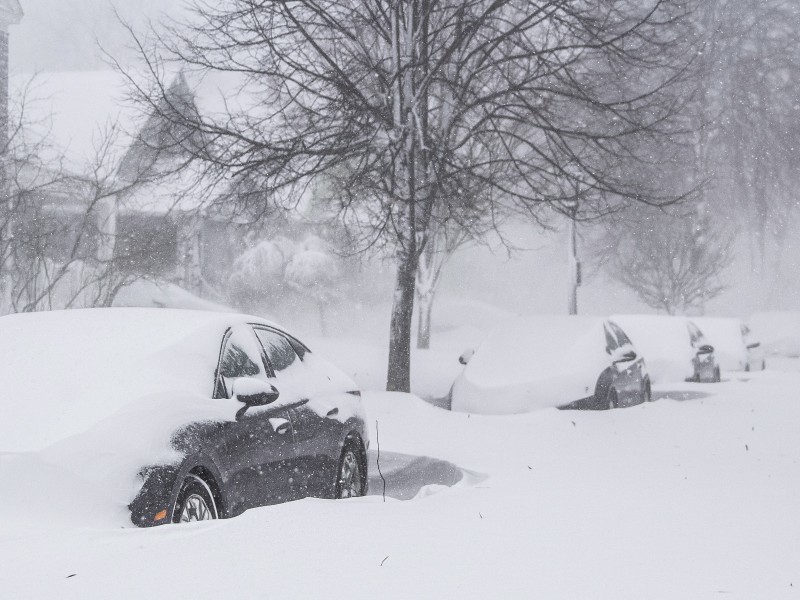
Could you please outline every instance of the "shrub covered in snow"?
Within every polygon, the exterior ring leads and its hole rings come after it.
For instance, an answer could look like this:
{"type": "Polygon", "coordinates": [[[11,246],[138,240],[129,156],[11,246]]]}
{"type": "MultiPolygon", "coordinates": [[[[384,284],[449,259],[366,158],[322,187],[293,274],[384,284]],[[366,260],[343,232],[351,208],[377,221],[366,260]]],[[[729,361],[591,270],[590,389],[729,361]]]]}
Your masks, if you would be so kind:
{"type": "Polygon", "coordinates": [[[234,304],[249,310],[271,313],[278,308],[287,304],[296,308],[298,304],[311,303],[319,313],[321,330],[325,335],[325,307],[338,298],[341,273],[338,259],[331,253],[322,239],[311,234],[298,243],[282,236],[272,240],[262,240],[246,251],[235,261],[229,284],[229,293],[234,304]]]}

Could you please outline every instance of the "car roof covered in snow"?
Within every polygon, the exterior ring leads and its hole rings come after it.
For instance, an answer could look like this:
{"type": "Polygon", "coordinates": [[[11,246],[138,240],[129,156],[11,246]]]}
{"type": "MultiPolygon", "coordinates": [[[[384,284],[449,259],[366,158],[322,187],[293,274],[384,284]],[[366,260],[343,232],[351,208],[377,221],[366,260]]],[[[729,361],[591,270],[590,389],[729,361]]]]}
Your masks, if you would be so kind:
{"type": "Polygon", "coordinates": [[[0,405],[0,450],[17,451],[40,448],[66,435],[75,434],[121,409],[127,404],[146,397],[183,395],[211,398],[222,338],[227,328],[238,323],[255,322],[270,324],[262,319],[245,315],[185,310],[130,308],[70,310],[0,316],[0,376],[4,392],[0,405]]]}
{"type": "Polygon", "coordinates": [[[494,379],[505,382],[516,381],[529,378],[533,374],[563,368],[570,362],[581,357],[575,355],[587,351],[586,346],[602,352],[603,346],[602,326],[604,319],[598,317],[551,315],[516,319],[493,330],[479,347],[467,366],[472,377],[484,380],[494,379]]]}
{"type": "Polygon", "coordinates": [[[734,370],[743,369],[747,362],[747,348],[742,329],[743,325],[741,320],[734,318],[712,317],[691,318],[692,320],[701,330],[715,350],[715,357],[723,370],[734,370]]]}
{"type": "Polygon", "coordinates": [[[632,342],[643,355],[647,363],[653,381],[659,383],[665,382],[682,381],[693,374],[693,359],[695,355],[689,332],[690,319],[678,316],[629,314],[612,316],[610,320],[622,327],[632,342]]]}
{"type": "Polygon", "coordinates": [[[697,325],[713,344],[715,338],[723,337],[731,341],[737,341],[743,344],[742,331],[743,323],[740,319],[723,317],[694,317],[690,320],[697,325]]]}

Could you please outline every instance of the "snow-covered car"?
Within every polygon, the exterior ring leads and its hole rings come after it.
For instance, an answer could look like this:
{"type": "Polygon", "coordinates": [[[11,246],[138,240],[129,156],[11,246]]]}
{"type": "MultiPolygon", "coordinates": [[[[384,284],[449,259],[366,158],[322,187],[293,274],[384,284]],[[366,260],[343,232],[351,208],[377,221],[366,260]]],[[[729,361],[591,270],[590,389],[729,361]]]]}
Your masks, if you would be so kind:
{"type": "Polygon", "coordinates": [[[795,358],[800,357],[800,311],[767,311],[754,313],[748,317],[747,324],[752,341],[758,341],[761,345],[759,349],[766,355],[771,355],[795,358]]]}
{"type": "Polygon", "coordinates": [[[765,357],[760,342],[756,340],[748,327],[741,320],[734,318],[703,317],[691,319],[707,337],[715,349],[714,353],[721,369],[728,371],[759,371],[765,369],[765,357]]]}
{"type": "Polygon", "coordinates": [[[641,351],[646,359],[653,383],[671,383],[684,381],[707,382],[720,382],[720,369],[715,358],[715,350],[695,323],[687,317],[650,315],[616,315],[610,318],[622,327],[641,351]]]}
{"type": "Polygon", "coordinates": [[[311,496],[336,498],[366,494],[368,439],[360,395],[353,381],[277,325],[252,316],[180,310],[112,308],[11,315],[0,318],[0,377],[5,391],[0,406],[0,457],[23,456],[74,474],[77,485],[96,490],[111,504],[128,509],[133,524],[146,526],[235,516],[250,508],[311,496]]]}
{"type": "Polygon", "coordinates": [[[451,392],[451,408],[455,411],[491,414],[520,413],[546,407],[606,409],[628,406],[651,400],[650,381],[644,360],[621,328],[615,323],[601,318],[569,316],[541,316],[516,320],[493,330],[475,351],[467,350],[459,359],[466,367],[454,382],[451,392]]]}

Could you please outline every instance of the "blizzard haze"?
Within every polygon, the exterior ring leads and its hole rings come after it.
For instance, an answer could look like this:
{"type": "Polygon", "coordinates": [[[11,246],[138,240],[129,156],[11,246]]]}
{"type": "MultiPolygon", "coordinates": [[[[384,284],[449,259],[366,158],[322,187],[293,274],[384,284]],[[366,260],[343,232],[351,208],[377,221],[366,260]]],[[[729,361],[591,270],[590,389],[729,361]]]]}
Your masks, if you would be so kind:
{"type": "Polygon", "coordinates": [[[12,600],[292,598],[579,600],[800,600],[800,160],[800,3],[781,0],[332,0],[0,0],[0,29],[9,22],[9,66],[0,61],[0,157],[0,435],[0,598],[12,600]]]}

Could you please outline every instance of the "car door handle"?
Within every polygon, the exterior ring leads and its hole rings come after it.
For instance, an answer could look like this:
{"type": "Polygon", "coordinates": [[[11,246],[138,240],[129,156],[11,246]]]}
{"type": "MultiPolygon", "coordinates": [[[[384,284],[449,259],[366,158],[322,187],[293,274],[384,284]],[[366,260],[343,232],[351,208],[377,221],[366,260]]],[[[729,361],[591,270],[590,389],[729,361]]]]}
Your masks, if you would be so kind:
{"type": "Polygon", "coordinates": [[[330,418],[334,417],[338,415],[339,411],[338,407],[334,407],[336,408],[333,408],[327,412],[326,417],[330,418]]]}
{"type": "Polygon", "coordinates": [[[270,418],[269,422],[275,432],[280,435],[284,435],[291,430],[291,423],[288,419],[282,418],[270,418]]]}

